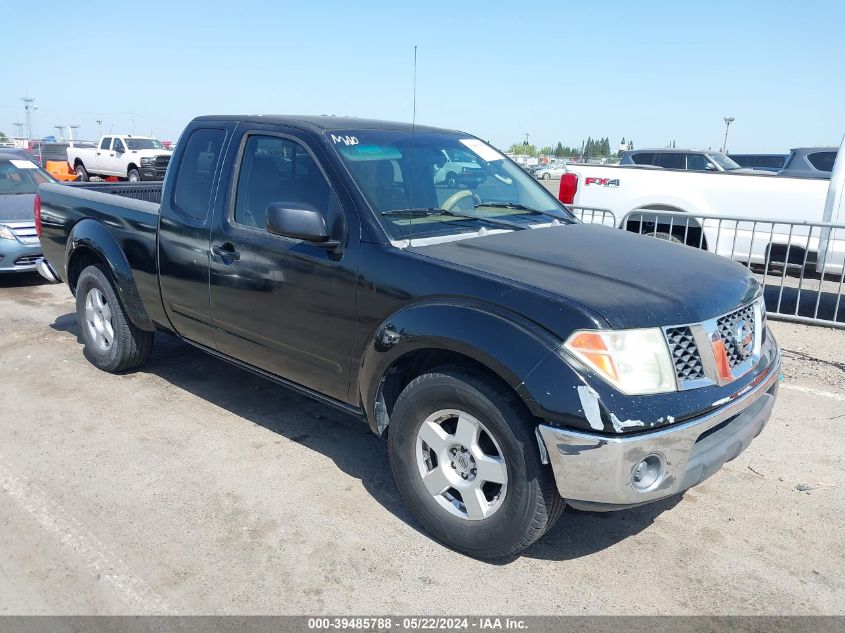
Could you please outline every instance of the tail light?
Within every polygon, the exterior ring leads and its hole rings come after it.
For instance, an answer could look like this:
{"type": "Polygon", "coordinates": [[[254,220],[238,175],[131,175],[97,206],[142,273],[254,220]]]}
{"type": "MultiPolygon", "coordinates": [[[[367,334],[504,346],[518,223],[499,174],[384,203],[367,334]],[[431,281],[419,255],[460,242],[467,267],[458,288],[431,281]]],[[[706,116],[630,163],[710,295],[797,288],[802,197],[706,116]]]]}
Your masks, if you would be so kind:
{"type": "Polygon", "coordinates": [[[559,193],[559,200],[565,204],[573,204],[575,195],[578,187],[578,176],[573,173],[566,173],[561,177],[559,193]]]}
{"type": "Polygon", "coordinates": [[[34,198],[34,208],[35,228],[37,236],[40,239],[42,235],[42,226],[41,203],[41,199],[39,194],[36,194],[34,198]]]}

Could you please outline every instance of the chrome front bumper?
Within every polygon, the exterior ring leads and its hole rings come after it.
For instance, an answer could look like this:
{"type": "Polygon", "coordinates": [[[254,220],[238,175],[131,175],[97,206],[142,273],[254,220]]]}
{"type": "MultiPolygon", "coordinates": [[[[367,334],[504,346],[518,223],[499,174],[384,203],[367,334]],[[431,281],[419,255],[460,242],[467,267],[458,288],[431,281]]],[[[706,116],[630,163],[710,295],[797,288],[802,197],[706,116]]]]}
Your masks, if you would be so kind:
{"type": "Polygon", "coordinates": [[[554,473],[559,494],[571,505],[577,508],[602,511],[622,509],[674,495],[699,484],[741,453],[762,430],[770,417],[778,385],[780,361],[780,354],[767,372],[760,377],[752,387],[723,406],[704,416],[656,431],[629,436],[604,436],[573,430],[540,425],[538,430],[554,473]],[[633,483],[633,471],[642,459],[655,454],[664,467],[661,477],[645,490],[638,490],[633,483]]]}

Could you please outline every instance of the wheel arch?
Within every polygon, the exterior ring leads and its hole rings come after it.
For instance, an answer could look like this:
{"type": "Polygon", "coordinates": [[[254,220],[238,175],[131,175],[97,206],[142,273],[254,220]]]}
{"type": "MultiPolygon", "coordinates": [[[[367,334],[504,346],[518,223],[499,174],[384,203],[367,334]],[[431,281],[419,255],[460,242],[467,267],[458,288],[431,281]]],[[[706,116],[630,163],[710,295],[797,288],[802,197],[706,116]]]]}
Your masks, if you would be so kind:
{"type": "Polygon", "coordinates": [[[67,282],[72,292],[76,293],[76,283],[83,269],[89,265],[100,264],[104,265],[114,283],[119,298],[133,324],[140,329],[153,332],[155,328],[143,304],[130,266],[123,252],[113,237],[105,227],[94,219],[85,219],[76,224],[68,237],[66,261],[67,282]]]}
{"type": "Polygon", "coordinates": [[[490,312],[481,306],[440,303],[427,303],[402,310],[381,324],[366,349],[360,369],[358,390],[371,430],[381,436],[388,427],[393,405],[404,387],[416,377],[429,370],[446,365],[463,367],[499,382],[502,387],[514,392],[532,415],[541,410],[535,401],[518,390],[524,379],[559,342],[551,335],[514,315],[510,318],[501,313],[490,312]]]}
{"type": "Polygon", "coordinates": [[[684,240],[686,244],[696,246],[700,244],[702,249],[708,250],[705,228],[695,215],[694,211],[668,203],[662,202],[640,204],[627,213],[620,222],[620,227],[630,232],[640,233],[640,226],[653,226],[655,230],[659,230],[673,234],[684,240]],[[677,213],[685,214],[691,216],[683,221],[677,215],[661,215],[660,212],[677,213]]]}

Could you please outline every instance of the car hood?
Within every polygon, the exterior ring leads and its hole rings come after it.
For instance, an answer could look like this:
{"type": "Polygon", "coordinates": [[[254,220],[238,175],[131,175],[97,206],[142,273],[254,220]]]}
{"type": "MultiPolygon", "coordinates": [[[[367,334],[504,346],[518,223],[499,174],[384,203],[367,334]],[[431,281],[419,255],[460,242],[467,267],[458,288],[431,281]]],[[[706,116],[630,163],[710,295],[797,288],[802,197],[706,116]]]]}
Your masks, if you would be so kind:
{"type": "MultiPolygon", "coordinates": [[[[595,224],[573,224],[560,226],[496,234],[425,246],[411,247],[409,251],[518,282],[526,286],[551,293],[586,306],[604,318],[612,328],[654,327],[698,322],[721,315],[752,299],[759,291],[759,284],[744,267],[730,260],[694,248],[595,224]]],[[[501,303],[507,307],[506,292],[501,303]]],[[[520,306],[508,306],[518,312],[520,306]]]]}
{"type": "Polygon", "coordinates": [[[11,222],[22,222],[27,221],[34,222],[34,198],[35,194],[16,194],[14,195],[0,195],[0,223],[11,222]]]}

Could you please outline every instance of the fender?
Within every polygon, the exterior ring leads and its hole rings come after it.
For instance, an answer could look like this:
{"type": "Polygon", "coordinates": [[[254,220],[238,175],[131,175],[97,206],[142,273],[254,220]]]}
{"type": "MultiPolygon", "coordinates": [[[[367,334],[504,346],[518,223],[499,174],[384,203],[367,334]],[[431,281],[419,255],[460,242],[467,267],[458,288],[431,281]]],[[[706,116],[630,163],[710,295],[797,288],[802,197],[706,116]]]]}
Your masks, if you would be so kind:
{"type": "Polygon", "coordinates": [[[82,248],[88,248],[98,254],[111,273],[121,302],[133,324],[143,330],[154,331],[155,327],[143,304],[130,266],[124,253],[110,232],[97,220],[89,218],[80,221],[73,228],[68,238],[66,250],[66,270],[69,271],[72,259],[77,251],[82,248]]]}
{"type": "MultiPolygon", "coordinates": [[[[482,364],[517,391],[523,381],[550,351],[560,346],[560,340],[537,324],[499,307],[472,301],[447,299],[441,299],[412,304],[395,313],[378,326],[363,355],[359,380],[359,394],[371,427],[378,435],[385,429],[385,423],[379,424],[375,410],[383,377],[394,363],[403,356],[416,350],[431,349],[459,353],[482,364]]],[[[543,410],[531,395],[523,398],[533,413],[543,410]]]]}

